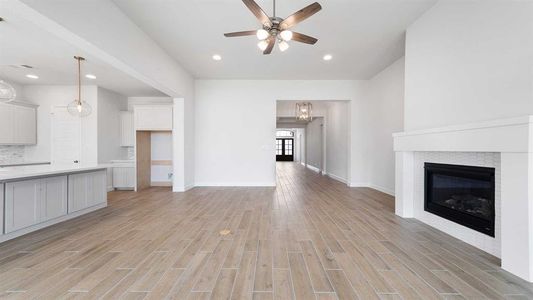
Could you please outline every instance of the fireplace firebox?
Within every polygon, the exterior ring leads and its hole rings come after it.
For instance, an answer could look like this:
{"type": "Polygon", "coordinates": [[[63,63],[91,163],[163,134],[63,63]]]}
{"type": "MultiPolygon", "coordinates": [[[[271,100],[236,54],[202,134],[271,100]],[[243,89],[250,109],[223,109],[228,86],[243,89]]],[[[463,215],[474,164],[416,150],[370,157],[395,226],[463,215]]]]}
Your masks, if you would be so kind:
{"type": "Polygon", "coordinates": [[[425,193],[424,210],[487,235],[494,237],[495,217],[495,168],[430,163],[425,162],[425,193]]]}

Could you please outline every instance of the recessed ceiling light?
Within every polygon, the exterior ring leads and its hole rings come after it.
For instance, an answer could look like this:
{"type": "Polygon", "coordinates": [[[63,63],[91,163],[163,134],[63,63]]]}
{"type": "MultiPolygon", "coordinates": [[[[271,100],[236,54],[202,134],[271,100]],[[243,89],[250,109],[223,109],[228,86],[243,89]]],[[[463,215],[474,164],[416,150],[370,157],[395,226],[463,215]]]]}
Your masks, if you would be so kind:
{"type": "Polygon", "coordinates": [[[33,79],[38,79],[39,77],[39,76],[32,74],[27,74],[26,77],[33,79]]]}
{"type": "Polygon", "coordinates": [[[332,59],[333,58],[332,55],[328,54],[327,54],[323,56],[323,60],[328,61],[332,59]]]}
{"type": "Polygon", "coordinates": [[[220,61],[222,58],[220,55],[216,54],[212,56],[212,59],[216,61],[220,61]]]}
{"type": "Polygon", "coordinates": [[[85,77],[91,79],[96,79],[96,76],[92,74],[86,74],[85,77]]]}

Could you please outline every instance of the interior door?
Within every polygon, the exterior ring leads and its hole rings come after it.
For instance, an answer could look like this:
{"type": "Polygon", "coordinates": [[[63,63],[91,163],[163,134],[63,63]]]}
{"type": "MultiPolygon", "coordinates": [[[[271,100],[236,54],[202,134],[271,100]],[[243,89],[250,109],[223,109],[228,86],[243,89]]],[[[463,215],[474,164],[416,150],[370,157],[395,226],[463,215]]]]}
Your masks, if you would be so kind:
{"type": "Polygon", "coordinates": [[[292,138],[277,138],[276,141],[276,161],[294,161],[294,139],[292,138]]]}
{"type": "Polygon", "coordinates": [[[80,163],[81,155],[81,119],[68,113],[66,107],[54,107],[52,115],[52,132],[51,136],[52,152],[52,163],[80,163]]]}

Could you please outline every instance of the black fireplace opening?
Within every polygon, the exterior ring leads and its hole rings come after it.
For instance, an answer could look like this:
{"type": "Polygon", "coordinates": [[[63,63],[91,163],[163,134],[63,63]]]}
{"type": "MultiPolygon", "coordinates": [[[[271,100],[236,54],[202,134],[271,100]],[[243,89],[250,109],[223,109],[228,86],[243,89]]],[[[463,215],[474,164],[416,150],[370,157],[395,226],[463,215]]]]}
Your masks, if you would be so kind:
{"type": "Polygon", "coordinates": [[[495,168],[456,165],[429,163],[425,162],[425,200],[424,209],[429,212],[493,237],[494,237],[495,213],[495,168]]]}

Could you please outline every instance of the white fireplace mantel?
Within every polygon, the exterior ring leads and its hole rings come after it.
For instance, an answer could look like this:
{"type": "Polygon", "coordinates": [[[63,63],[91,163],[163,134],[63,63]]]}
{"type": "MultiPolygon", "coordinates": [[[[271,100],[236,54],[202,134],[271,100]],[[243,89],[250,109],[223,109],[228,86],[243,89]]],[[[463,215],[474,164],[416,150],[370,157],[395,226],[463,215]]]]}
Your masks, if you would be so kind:
{"type": "Polygon", "coordinates": [[[396,154],[396,184],[395,188],[396,202],[396,214],[405,218],[414,218],[415,184],[415,152],[493,152],[500,153],[500,170],[501,212],[500,216],[501,232],[501,252],[502,268],[526,280],[533,282],[533,116],[524,116],[460,125],[398,133],[394,134],[394,150],[396,154]]]}

